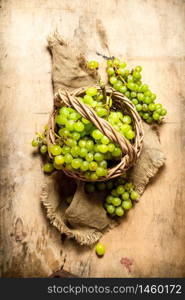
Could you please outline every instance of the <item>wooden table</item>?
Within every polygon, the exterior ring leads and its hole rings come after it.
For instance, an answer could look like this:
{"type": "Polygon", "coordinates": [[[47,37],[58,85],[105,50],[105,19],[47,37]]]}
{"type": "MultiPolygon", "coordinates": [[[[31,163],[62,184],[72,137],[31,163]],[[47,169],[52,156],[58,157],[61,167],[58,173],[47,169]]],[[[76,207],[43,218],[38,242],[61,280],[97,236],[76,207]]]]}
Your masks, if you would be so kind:
{"type": "Polygon", "coordinates": [[[45,277],[62,268],[79,276],[102,277],[173,277],[185,275],[185,200],[185,161],[184,157],[185,139],[185,124],[184,120],[185,110],[184,94],[185,90],[184,80],[185,58],[184,54],[185,46],[185,1],[181,0],[75,0],[2,0],[1,4],[0,47],[1,67],[0,79],[1,87],[1,139],[1,181],[1,268],[3,277],[45,277]],[[101,20],[107,32],[111,53],[124,58],[130,66],[143,65],[143,78],[158,96],[159,101],[167,107],[168,113],[165,124],[160,131],[161,145],[167,157],[166,165],[149,185],[141,200],[128,215],[123,223],[105,235],[102,240],[106,247],[106,255],[101,259],[97,258],[93,249],[78,246],[71,240],[62,242],[60,234],[48,223],[41,207],[39,197],[41,186],[46,180],[42,172],[40,158],[33,155],[30,143],[36,130],[40,130],[45,123],[52,105],[51,60],[47,47],[47,36],[57,28],[66,39],[72,39],[75,32],[84,37],[79,41],[89,58],[100,59],[96,56],[95,51],[103,51],[96,32],[97,19],[101,20]]]}

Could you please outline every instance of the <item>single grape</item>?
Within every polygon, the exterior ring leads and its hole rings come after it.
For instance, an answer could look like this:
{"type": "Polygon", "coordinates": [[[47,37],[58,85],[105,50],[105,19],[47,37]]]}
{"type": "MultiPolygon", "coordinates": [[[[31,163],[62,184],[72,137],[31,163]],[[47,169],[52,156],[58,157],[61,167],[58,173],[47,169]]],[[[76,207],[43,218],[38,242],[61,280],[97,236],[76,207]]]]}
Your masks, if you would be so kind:
{"type": "Polygon", "coordinates": [[[145,98],[143,93],[137,93],[137,98],[139,101],[143,101],[144,99],[145,98]]]}
{"type": "Polygon", "coordinates": [[[146,92],[148,89],[148,85],[147,84],[143,84],[141,87],[141,91],[144,92],[146,92]]]}
{"type": "Polygon", "coordinates": [[[134,138],[135,136],[135,134],[133,130],[131,129],[125,132],[125,137],[130,140],[134,138]]]}
{"type": "Polygon", "coordinates": [[[154,120],[159,120],[159,116],[160,117],[158,113],[156,112],[154,112],[152,116],[154,120]]]}
{"type": "Polygon", "coordinates": [[[88,87],[90,88],[87,88],[85,92],[86,92],[87,95],[91,96],[95,96],[99,93],[98,92],[97,88],[93,87],[88,87]]]}
{"type": "Polygon", "coordinates": [[[92,181],[96,181],[98,178],[98,177],[95,172],[91,172],[90,177],[90,178],[92,181]]]}
{"type": "Polygon", "coordinates": [[[105,169],[101,167],[97,167],[96,172],[97,176],[99,177],[106,176],[107,173],[105,169]]]}
{"type": "Polygon", "coordinates": [[[154,101],[156,99],[156,95],[153,93],[152,92],[151,96],[150,96],[152,101],[154,101]]]}
{"type": "Polygon", "coordinates": [[[71,154],[67,153],[66,155],[65,153],[64,159],[65,163],[69,164],[70,163],[72,162],[73,158],[71,154]]]}
{"type": "Polygon", "coordinates": [[[122,195],[122,199],[125,201],[129,200],[129,193],[128,192],[124,192],[122,195]]]}
{"type": "Polygon", "coordinates": [[[107,205],[106,209],[109,214],[113,214],[115,211],[115,207],[112,205],[107,205]]]}
{"type": "Polygon", "coordinates": [[[100,162],[104,160],[104,155],[101,153],[98,152],[94,154],[94,160],[98,162],[100,162]]]}
{"type": "Polygon", "coordinates": [[[98,166],[98,164],[94,161],[93,161],[89,163],[89,170],[92,171],[96,171],[96,170],[98,166]]]}
{"type": "Polygon", "coordinates": [[[89,168],[89,163],[87,161],[83,161],[80,167],[81,171],[87,171],[89,168]]]}
{"type": "Polygon", "coordinates": [[[117,157],[121,156],[122,154],[122,152],[120,148],[116,147],[115,146],[115,150],[112,152],[112,156],[117,157]]]}
{"type": "Polygon", "coordinates": [[[130,93],[131,92],[127,91],[126,90],[125,95],[127,98],[130,98],[130,93]]]}
{"type": "Polygon", "coordinates": [[[133,73],[133,75],[134,79],[135,79],[139,80],[141,77],[141,76],[140,72],[139,72],[135,70],[133,73]]]}
{"type": "Polygon", "coordinates": [[[87,162],[89,162],[93,161],[94,157],[92,153],[88,153],[85,158],[87,162]]]}
{"type": "Polygon", "coordinates": [[[70,147],[73,147],[77,145],[77,141],[70,138],[65,140],[65,144],[70,147]]]}
{"type": "Polygon", "coordinates": [[[115,197],[119,196],[118,195],[117,191],[118,190],[114,189],[111,191],[111,195],[115,197]]]}
{"type": "Polygon", "coordinates": [[[137,104],[136,107],[136,109],[139,113],[142,109],[142,105],[141,104],[137,104]]]}
{"type": "Polygon", "coordinates": [[[70,131],[65,128],[60,128],[60,131],[59,129],[58,133],[61,137],[65,137],[65,138],[70,136],[71,135],[70,131]]]}
{"type": "Polygon", "coordinates": [[[74,111],[76,112],[71,113],[69,117],[69,119],[75,121],[81,118],[81,116],[78,112],[74,111]]]}
{"type": "Polygon", "coordinates": [[[115,74],[114,68],[112,67],[108,67],[107,70],[107,74],[110,76],[115,74]]]}
{"type": "Polygon", "coordinates": [[[119,89],[119,93],[120,92],[124,94],[127,90],[127,87],[125,85],[121,85],[119,89]]]}
{"type": "Polygon", "coordinates": [[[97,140],[101,139],[103,136],[102,132],[100,130],[96,129],[92,131],[92,137],[97,140]]]}
{"type": "Polygon", "coordinates": [[[113,205],[115,206],[119,206],[121,203],[121,199],[118,197],[113,197],[112,202],[113,205]]]}
{"type": "Polygon", "coordinates": [[[136,98],[137,97],[137,93],[135,92],[131,92],[131,98],[136,98]]]}
{"type": "Polygon", "coordinates": [[[145,112],[149,111],[148,110],[148,106],[145,102],[142,106],[142,110],[145,112]]]}
{"type": "Polygon", "coordinates": [[[124,215],[124,211],[122,207],[120,206],[118,207],[116,207],[115,212],[116,215],[120,217],[124,215]]]}
{"type": "Polygon", "coordinates": [[[63,146],[62,149],[62,154],[65,154],[70,153],[71,150],[69,146],[63,146]]]}
{"type": "Polygon", "coordinates": [[[149,114],[148,113],[144,113],[143,116],[144,121],[145,120],[149,118],[149,114]]]}
{"type": "Polygon", "coordinates": [[[97,247],[95,249],[97,255],[99,256],[103,256],[105,253],[105,248],[103,244],[99,243],[95,246],[97,247]]]}
{"type": "Polygon", "coordinates": [[[138,104],[138,100],[135,98],[133,98],[132,101],[133,104],[136,105],[138,104]]]}
{"type": "Polygon", "coordinates": [[[85,148],[80,148],[80,151],[79,156],[83,158],[85,158],[88,152],[89,151],[85,148]]]}
{"type": "Polygon", "coordinates": [[[167,114],[167,110],[163,108],[162,110],[161,108],[161,115],[164,116],[167,114]]]}
{"type": "Polygon", "coordinates": [[[113,197],[109,195],[109,196],[106,197],[106,203],[111,204],[112,204],[113,197]]]}
{"type": "Polygon", "coordinates": [[[56,165],[60,165],[64,164],[65,160],[63,155],[57,155],[59,156],[55,156],[54,161],[54,162],[56,165]]]}
{"type": "Polygon", "coordinates": [[[84,129],[84,125],[81,121],[77,121],[74,125],[74,130],[78,132],[82,132],[84,129]]]}
{"type": "Polygon", "coordinates": [[[107,168],[107,162],[108,161],[104,160],[100,162],[99,163],[99,167],[101,167],[105,169],[107,168]]]}
{"type": "Polygon", "coordinates": [[[48,150],[49,150],[50,153],[55,156],[58,155],[60,155],[62,152],[62,148],[58,145],[50,145],[48,150]]]}
{"type": "Polygon", "coordinates": [[[122,193],[125,192],[124,186],[123,185],[119,185],[116,189],[118,195],[124,194],[122,193]]]}
{"type": "Polygon", "coordinates": [[[38,140],[34,139],[36,140],[32,140],[32,145],[33,147],[37,147],[39,144],[38,140]]]}
{"type": "Polygon", "coordinates": [[[88,61],[87,65],[89,69],[98,69],[99,65],[100,64],[96,61],[92,60],[93,61],[88,61]]]}
{"type": "Polygon", "coordinates": [[[65,106],[59,109],[59,114],[60,114],[67,118],[70,114],[70,112],[68,108],[69,107],[65,107],[65,106]]]}
{"type": "Polygon", "coordinates": [[[124,201],[122,203],[122,207],[126,210],[128,210],[132,208],[132,202],[129,200],[124,201]]]}
{"type": "Polygon", "coordinates": [[[122,61],[124,62],[120,62],[120,68],[122,68],[122,69],[126,67],[127,66],[126,62],[122,61]]]}
{"type": "Polygon", "coordinates": [[[132,120],[130,116],[128,115],[126,115],[124,116],[122,121],[124,122],[122,123],[130,124],[132,120]]]}
{"type": "Polygon", "coordinates": [[[96,112],[99,117],[103,117],[107,115],[107,113],[108,113],[106,109],[101,107],[97,107],[96,110],[96,112]]]}
{"type": "Polygon", "coordinates": [[[53,164],[54,168],[58,170],[61,170],[65,167],[62,165],[58,165],[54,163],[53,164]]]}
{"type": "Polygon", "coordinates": [[[109,152],[113,152],[115,149],[115,145],[113,143],[109,143],[108,146],[108,150],[109,152]]]}
{"type": "Polygon", "coordinates": [[[149,98],[152,94],[150,90],[148,90],[144,92],[145,97],[146,96],[149,96],[149,98]]]}
{"type": "Polygon", "coordinates": [[[128,82],[127,86],[130,90],[134,91],[135,87],[134,83],[132,82],[128,82]]]}
{"type": "Polygon", "coordinates": [[[132,191],[130,195],[130,198],[133,200],[137,200],[139,196],[137,192],[136,191],[132,191]]]}
{"type": "Polygon", "coordinates": [[[81,159],[76,158],[72,160],[71,165],[74,169],[77,169],[81,167],[82,161],[81,159]]]}
{"type": "Polygon", "coordinates": [[[63,125],[67,124],[67,118],[61,114],[60,114],[56,116],[55,121],[58,125],[63,125]]]}
{"type": "Polygon", "coordinates": [[[43,169],[44,172],[47,173],[51,173],[54,169],[53,164],[49,163],[45,163],[47,164],[44,164],[43,169]]]}
{"type": "Polygon", "coordinates": [[[113,85],[117,82],[117,78],[115,76],[111,76],[109,79],[110,83],[113,85]]]}
{"type": "Polygon", "coordinates": [[[106,153],[108,150],[108,146],[104,144],[100,144],[98,147],[98,150],[102,153],[106,153]]]}
{"type": "Polygon", "coordinates": [[[140,66],[136,66],[135,69],[135,71],[140,72],[142,71],[142,67],[140,66]]]}
{"type": "Polygon", "coordinates": [[[154,111],[156,107],[154,103],[150,103],[148,106],[148,108],[150,111],[154,111]]]}

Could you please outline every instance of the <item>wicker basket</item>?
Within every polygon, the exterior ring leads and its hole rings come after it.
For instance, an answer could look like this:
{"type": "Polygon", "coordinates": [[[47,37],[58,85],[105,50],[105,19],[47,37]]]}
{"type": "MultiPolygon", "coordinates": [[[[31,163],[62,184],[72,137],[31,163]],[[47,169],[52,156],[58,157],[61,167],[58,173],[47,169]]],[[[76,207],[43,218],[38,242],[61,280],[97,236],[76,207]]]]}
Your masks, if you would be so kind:
{"type": "MultiPolygon", "coordinates": [[[[80,101],[77,97],[85,95],[86,86],[82,88],[76,89],[74,91],[69,93],[68,91],[60,89],[56,94],[54,100],[54,107],[49,119],[48,126],[47,141],[48,145],[52,143],[55,144],[55,117],[59,108],[63,106],[68,106],[73,108],[85,118],[92,122],[98,129],[112,141],[119,144],[122,151],[123,155],[120,161],[114,167],[109,169],[106,177],[101,177],[96,181],[105,181],[117,177],[121,175],[127,170],[135,164],[141,152],[143,140],[143,133],[142,122],[140,117],[131,101],[126,98],[120,93],[109,87],[106,88],[106,93],[109,97],[110,94],[113,101],[113,108],[117,109],[131,116],[135,132],[135,137],[133,143],[130,142],[125,138],[110,125],[107,121],[102,118],[98,117],[95,111],[90,107],[80,101]]],[[[76,171],[74,172],[64,169],[62,170],[69,176],[82,181],[88,181],[82,173],[76,171]]],[[[97,87],[98,91],[102,88],[97,87]]]]}

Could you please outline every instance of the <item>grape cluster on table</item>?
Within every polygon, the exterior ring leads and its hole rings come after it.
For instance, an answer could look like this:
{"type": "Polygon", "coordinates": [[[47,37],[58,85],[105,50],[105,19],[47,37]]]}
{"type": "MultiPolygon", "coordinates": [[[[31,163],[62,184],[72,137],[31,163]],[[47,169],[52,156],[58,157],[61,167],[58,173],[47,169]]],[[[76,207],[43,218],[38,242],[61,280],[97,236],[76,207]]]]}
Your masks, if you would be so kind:
{"type": "Polygon", "coordinates": [[[126,212],[132,208],[133,204],[132,202],[138,199],[139,196],[132,183],[125,179],[126,178],[126,174],[123,175],[117,178],[106,182],[88,183],[85,184],[85,191],[88,193],[93,193],[96,191],[104,191],[106,194],[105,198],[104,207],[109,215],[122,217],[124,214],[126,212]]]}
{"type": "MultiPolygon", "coordinates": [[[[74,108],[64,106],[59,109],[55,118],[56,126],[55,132],[56,140],[56,144],[51,144],[47,147],[42,141],[33,140],[31,145],[40,147],[40,151],[43,155],[48,151],[52,156],[53,160],[45,164],[43,167],[44,172],[49,173],[56,169],[66,169],[76,173],[80,173],[84,175],[87,180],[95,181],[99,178],[107,175],[108,168],[120,160],[122,153],[120,146],[112,141],[93,125],[93,123],[82,117],[74,108]]],[[[134,139],[135,135],[134,128],[131,117],[125,113],[125,115],[120,111],[116,111],[112,109],[112,99],[107,96],[103,97],[103,92],[98,91],[96,87],[88,87],[83,96],[78,99],[93,109],[99,117],[103,118],[109,122],[113,127],[127,139],[131,141],[134,139]]]]}

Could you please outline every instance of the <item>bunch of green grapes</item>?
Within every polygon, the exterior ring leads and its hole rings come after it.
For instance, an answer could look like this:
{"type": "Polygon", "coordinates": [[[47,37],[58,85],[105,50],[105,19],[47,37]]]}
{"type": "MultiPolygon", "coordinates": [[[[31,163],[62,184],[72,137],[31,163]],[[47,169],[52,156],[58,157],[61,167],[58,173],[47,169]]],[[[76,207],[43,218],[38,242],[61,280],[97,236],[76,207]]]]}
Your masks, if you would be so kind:
{"type": "MultiPolygon", "coordinates": [[[[49,152],[53,158],[50,162],[46,163],[43,168],[44,172],[49,173],[56,169],[58,170],[63,169],[69,170],[73,172],[81,173],[86,176],[87,181],[95,181],[99,178],[107,175],[108,168],[114,163],[121,159],[122,153],[121,149],[118,144],[113,142],[99,130],[88,120],[84,118],[74,109],[70,107],[63,106],[59,110],[55,118],[56,126],[55,134],[56,138],[56,144],[52,144],[47,147],[46,145],[40,145],[40,152],[43,153],[49,152]]],[[[119,111],[115,111],[111,110],[112,100],[108,97],[104,98],[103,93],[98,91],[94,86],[87,88],[83,97],[79,97],[80,100],[94,109],[98,116],[107,120],[112,126],[129,140],[132,141],[135,136],[131,117],[128,115],[123,115],[123,113],[119,111]]],[[[38,140],[34,140],[32,143],[33,146],[38,146],[38,140]]]]}
{"type": "Polygon", "coordinates": [[[113,87],[116,90],[123,94],[132,101],[142,119],[148,123],[152,123],[154,121],[161,122],[167,112],[165,108],[159,103],[155,103],[156,96],[149,88],[147,84],[142,84],[142,74],[141,76],[142,67],[137,65],[134,69],[130,70],[126,68],[126,63],[121,61],[117,57],[111,60],[107,60],[107,73],[109,78],[109,82],[113,87]]]}
{"type": "Polygon", "coordinates": [[[118,178],[107,182],[91,183],[86,183],[85,186],[85,191],[88,193],[92,193],[96,191],[104,191],[106,192],[106,196],[104,204],[104,208],[106,209],[107,213],[111,215],[112,216],[119,216],[119,217],[123,216],[125,212],[131,209],[133,205],[132,202],[133,201],[137,200],[139,196],[137,192],[137,191],[134,190],[134,186],[131,182],[125,181],[125,176],[121,176],[118,178]]]}

